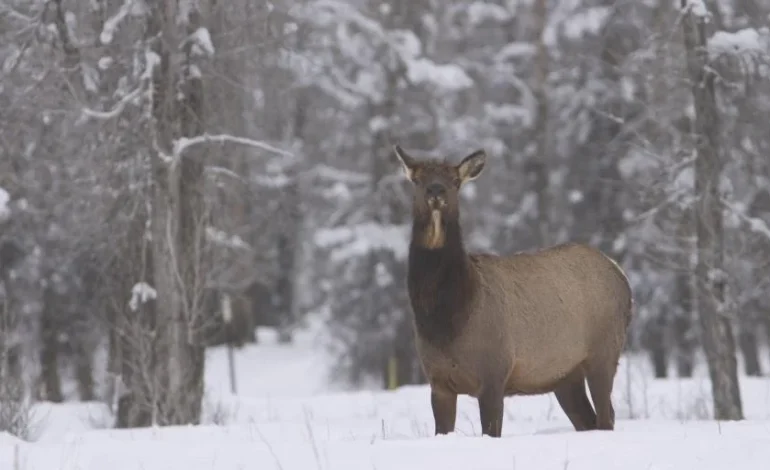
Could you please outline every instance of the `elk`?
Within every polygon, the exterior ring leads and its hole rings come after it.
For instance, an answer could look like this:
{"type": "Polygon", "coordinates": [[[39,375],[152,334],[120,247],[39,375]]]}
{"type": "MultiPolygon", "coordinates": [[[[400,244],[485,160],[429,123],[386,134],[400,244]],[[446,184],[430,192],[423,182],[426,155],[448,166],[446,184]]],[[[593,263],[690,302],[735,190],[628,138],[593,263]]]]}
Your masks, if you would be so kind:
{"type": "Polygon", "coordinates": [[[565,243],[536,251],[502,255],[466,252],[460,227],[459,192],[464,184],[479,177],[486,162],[485,150],[477,150],[456,165],[437,159],[412,157],[396,144],[393,149],[413,187],[412,230],[408,253],[407,287],[418,355],[429,386],[436,435],[455,431],[457,394],[470,395],[478,400],[482,434],[501,437],[505,396],[553,393],[576,431],[614,429],[615,417],[611,396],[616,369],[625,342],[633,305],[629,282],[619,265],[599,250],[583,244],[565,243]],[[588,399],[584,383],[591,392],[595,411],[588,399]]]}

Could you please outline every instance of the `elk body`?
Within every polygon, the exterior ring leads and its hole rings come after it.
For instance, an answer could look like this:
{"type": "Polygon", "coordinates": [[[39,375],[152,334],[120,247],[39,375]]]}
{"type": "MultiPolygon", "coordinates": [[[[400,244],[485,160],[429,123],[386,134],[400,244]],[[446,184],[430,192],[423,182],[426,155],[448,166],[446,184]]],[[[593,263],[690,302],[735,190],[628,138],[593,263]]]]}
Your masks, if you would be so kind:
{"type": "Polygon", "coordinates": [[[614,429],[614,412],[610,397],[618,361],[625,342],[633,302],[628,280],[619,266],[601,252],[586,245],[564,244],[534,252],[502,256],[466,253],[460,227],[458,193],[463,184],[479,176],[485,164],[485,153],[480,149],[455,165],[435,160],[416,160],[397,145],[394,149],[414,187],[412,232],[408,257],[408,290],[415,328],[417,350],[430,387],[436,435],[454,431],[458,393],[478,398],[483,435],[501,436],[504,396],[553,393],[576,430],[614,429]],[[594,405],[589,402],[585,382],[590,390],[594,405]]]}

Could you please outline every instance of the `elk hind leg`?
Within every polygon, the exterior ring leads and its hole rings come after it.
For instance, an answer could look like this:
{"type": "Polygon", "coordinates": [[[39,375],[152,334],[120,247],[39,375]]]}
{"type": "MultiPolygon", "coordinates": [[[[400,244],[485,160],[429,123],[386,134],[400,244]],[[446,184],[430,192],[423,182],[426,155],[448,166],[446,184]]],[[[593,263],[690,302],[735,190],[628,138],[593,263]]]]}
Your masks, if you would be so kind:
{"type": "Polygon", "coordinates": [[[576,431],[583,431],[592,430],[596,428],[597,417],[587,396],[583,372],[578,369],[566,377],[556,388],[554,392],[561,407],[573,425],[576,431]]]}
{"type": "Polygon", "coordinates": [[[602,430],[614,430],[615,414],[611,399],[614,379],[617,367],[617,360],[604,360],[590,364],[587,370],[586,378],[596,410],[596,428],[602,430]]]}

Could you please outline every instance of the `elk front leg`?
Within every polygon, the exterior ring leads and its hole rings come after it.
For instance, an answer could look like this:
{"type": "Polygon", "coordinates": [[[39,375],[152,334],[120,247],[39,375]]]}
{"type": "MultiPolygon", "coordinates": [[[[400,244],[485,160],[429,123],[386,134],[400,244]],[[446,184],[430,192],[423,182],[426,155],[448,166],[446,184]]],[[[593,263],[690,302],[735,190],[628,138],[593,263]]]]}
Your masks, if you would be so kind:
{"type": "Polygon", "coordinates": [[[492,437],[500,437],[502,429],[502,422],[504,414],[504,394],[501,387],[488,387],[482,393],[478,399],[482,432],[483,435],[488,435],[492,437]]]}
{"type": "Polygon", "coordinates": [[[434,386],[431,386],[431,402],[435,425],[435,435],[441,434],[445,434],[455,431],[457,394],[442,387],[434,386]]]}

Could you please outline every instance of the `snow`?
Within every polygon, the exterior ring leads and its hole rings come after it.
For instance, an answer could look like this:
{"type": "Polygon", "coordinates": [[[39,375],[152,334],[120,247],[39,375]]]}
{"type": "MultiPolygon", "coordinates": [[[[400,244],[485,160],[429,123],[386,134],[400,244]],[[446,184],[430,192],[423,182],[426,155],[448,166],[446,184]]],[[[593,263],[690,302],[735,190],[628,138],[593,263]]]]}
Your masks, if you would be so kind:
{"type": "Polygon", "coordinates": [[[112,58],[108,56],[103,56],[105,57],[101,57],[98,61],[98,65],[99,69],[103,70],[107,70],[110,66],[111,67],[114,62],[112,58]]]}
{"type": "Polygon", "coordinates": [[[387,118],[378,115],[370,119],[369,124],[369,128],[370,132],[375,133],[383,130],[388,128],[389,122],[387,118]]]}
{"type": "Polygon", "coordinates": [[[402,56],[408,58],[417,58],[422,52],[422,45],[419,38],[411,30],[396,30],[388,32],[389,38],[395,50],[402,56]]]}
{"type": "Polygon", "coordinates": [[[612,10],[607,7],[592,7],[575,13],[565,20],[563,24],[563,31],[566,38],[573,40],[582,39],[585,35],[598,33],[609,17],[612,10]]]}
{"type": "Polygon", "coordinates": [[[316,245],[320,248],[331,249],[330,259],[334,262],[339,262],[352,258],[362,256],[374,250],[383,249],[392,251],[397,260],[405,260],[408,249],[408,233],[409,227],[405,225],[393,225],[370,223],[362,223],[357,225],[321,229],[317,231],[314,237],[316,245]]]}
{"type": "Polygon", "coordinates": [[[10,196],[8,192],[4,188],[0,187],[0,222],[4,221],[10,217],[10,209],[8,205],[10,201],[10,196]]]}
{"type": "Polygon", "coordinates": [[[734,54],[754,56],[759,55],[767,56],[770,46],[770,33],[766,27],[759,30],[752,28],[746,28],[735,32],[717,31],[708,41],[708,50],[712,60],[719,56],[729,54],[734,54]]]}
{"type": "Polygon", "coordinates": [[[147,48],[145,52],[145,56],[146,66],[142,74],[142,80],[150,80],[153,75],[155,67],[160,65],[161,61],[161,57],[151,49],[147,48]]]}
{"type": "Polygon", "coordinates": [[[491,3],[477,1],[469,5],[466,10],[468,17],[469,24],[473,26],[479,25],[487,21],[492,21],[501,23],[510,20],[511,15],[505,7],[491,3]]]}
{"type": "Polygon", "coordinates": [[[325,377],[331,366],[319,340],[318,327],[298,332],[293,346],[277,344],[273,329],[258,329],[259,343],[235,351],[239,391],[230,395],[225,348],[209,348],[205,378],[204,425],[124,430],[105,429],[112,420],[106,407],[97,403],[39,404],[33,409],[37,434],[31,443],[0,433],[0,468],[18,470],[169,470],[234,470],[238,469],[321,470],[423,470],[435,465],[445,470],[576,469],[692,469],[705,470],[731,468],[750,470],[766,468],[770,453],[770,378],[742,378],[741,389],[747,421],[719,423],[706,419],[710,412],[710,388],[701,362],[693,379],[652,380],[646,358],[625,356],[621,361],[613,396],[617,417],[615,432],[575,432],[552,395],[507,398],[502,439],[479,436],[478,405],[468,396],[459,397],[456,433],[445,436],[433,436],[433,423],[427,386],[403,387],[395,391],[348,391],[333,387],[325,377]]]}
{"type": "Polygon", "coordinates": [[[484,103],[484,114],[491,120],[501,124],[511,124],[523,127],[529,127],[533,121],[533,115],[529,107],[512,104],[484,103]]]}
{"type": "Polygon", "coordinates": [[[414,83],[426,83],[447,91],[457,91],[468,88],[473,86],[473,81],[460,66],[452,64],[437,64],[426,58],[420,58],[407,61],[407,74],[410,81],[414,83]]]}
{"type": "Polygon", "coordinates": [[[636,175],[656,168],[657,164],[653,158],[650,158],[650,155],[643,151],[631,149],[628,154],[620,159],[618,166],[619,171],[624,179],[632,178],[636,175]]]}
{"type": "Polygon", "coordinates": [[[676,191],[685,191],[694,190],[694,169],[692,166],[682,167],[673,180],[673,189],[676,191]]]}
{"type": "Polygon", "coordinates": [[[582,192],[578,190],[571,190],[568,194],[568,199],[570,203],[575,204],[582,202],[584,198],[584,196],[582,192]]]}
{"type": "Polygon", "coordinates": [[[534,56],[537,50],[534,44],[527,42],[512,42],[503,47],[496,55],[495,60],[498,62],[502,62],[519,58],[528,58],[534,56]]]}
{"type": "Polygon", "coordinates": [[[140,303],[143,304],[152,299],[156,298],[157,294],[156,290],[148,284],[144,282],[139,282],[133,286],[131,297],[129,301],[129,306],[133,312],[138,309],[140,303]]]}
{"type": "Polygon", "coordinates": [[[99,91],[100,76],[97,70],[89,65],[84,63],[85,64],[81,64],[81,68],[83,77],[83,84],[85,89],[91,93],[95,93],[99,91]]]}
{"type": "Polygon", "coordinates": [[[706,17],[709,15],[708,10],[703,0],[688,0],[684,7],[684,12],[691,11],[695,16],[702,17],[706,17]]]}
{"type": "MultiPolygon", "coordinates": [[[[518,436],[500,440],[469,438],[462,436],[407,438],[386,434],[348,437],[324,433],[321,427],[309,426],[305,429],[281,423],[270,423],[260,426],[252,425],[230,428],[202,427],[193,431],[197,438],[194,443],[189,441],[191,431],[181,428],[120,432],[115,431],[84,434],[78,441],[56,446],[51,444],[34,453],[35,446],[20,445],[20,461],[24,470],[43,469],[72,470],[175,469],[305,469],[310,468],[339,470],[368,468],[410,470],[436,466],[443,469],[482,468],[486,470],[525,468],[550,469],[579,469],[622,468],[626,469],[675,468],[721,469],[734,467],[743,470],[764,468],[763,458],[767,458],[767,429],[757,425],[723,425],[720,430],[714,425],[703,424],[675,426],[673,430],[664,424],[643,427],[629,426],[626,431],[598,439],[596,434],[561,433],[518,436]],[[475,467],[481,461],[484,467],[475,467]]],[[[12,468],[10,458],[4,468],[12,468]]]]}
{"type": "Polygon", "coordinates": [[[100,42],[104,45],[110,45],[113,39],[115,32],[120,24],[132,11],[135,1],[133,0],[125,0],[116,14],[106,20],[102,31],[100,35],[100,42]]]}
{"type": "Polygon", "coordinates": [[[210,226],[206,228],[206,236],[208,240],[218,245],[230,248],[239,249],[251,249],[250,245],[243,240],[240,236],[236,235],[229,236],[226,232],[210,226]]]}
{"type": "Polygon", "coordinates": [[[626,249],[627,244],[628,240],[626,234],[621,234],[613,241],[612,250],[616,253],[620,253],[626,249]]]}
{"type": "Polygon", "coordinates": [[[192,50],[194,55],[202,55],[211,56],[215,54],[215,50],[211,36],[207,28],[203,27],[199,27],[192,35],[191,38],[194,44],[192,50]]]}
{"type": "Polygon", "coordinates": [[[770,227],[764,220],[747,214],[747,209],[743,203],[737,202],[732,203],[726,200],[722,200],[726,208],[726,224],[729,223],[733,227],[738,227],[741,221],[747,224],[748,228],[754,233],[764,237],[768,240],[770,240],[770,227]]]}

